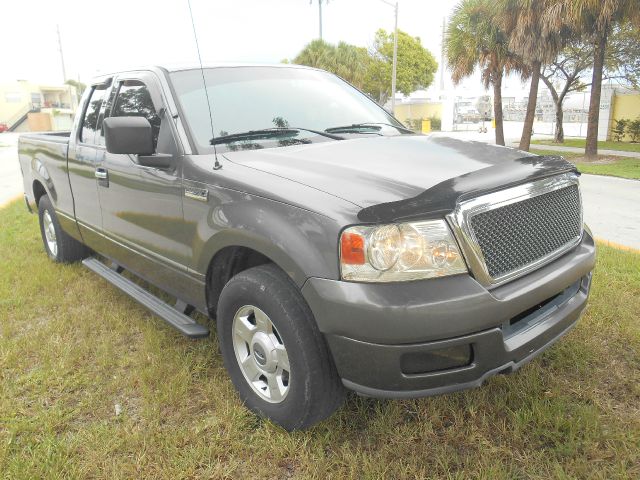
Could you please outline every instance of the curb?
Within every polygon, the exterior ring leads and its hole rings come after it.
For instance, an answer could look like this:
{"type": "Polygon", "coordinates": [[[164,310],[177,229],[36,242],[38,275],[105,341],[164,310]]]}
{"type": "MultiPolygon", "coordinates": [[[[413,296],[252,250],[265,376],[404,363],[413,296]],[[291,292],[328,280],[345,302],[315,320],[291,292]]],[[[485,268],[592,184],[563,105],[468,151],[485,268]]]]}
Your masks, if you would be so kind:
{"type": "Polygon", "coordinates": [[[8,199],[3,202],[0,202],[0,208],[3,208],[7,206],[11,203],[20,199],[23,198],[23,194],[19,194],[14,197],[12,197],[8,199]]]}
{"type": "Polygon", "coordinates": [[[604,239],[599,237],[595,237],[595,240],[600,243],[607,245],[607,246],[621,250],[640,254],[640,249],[635,248],[624,245],[604,239]]]}

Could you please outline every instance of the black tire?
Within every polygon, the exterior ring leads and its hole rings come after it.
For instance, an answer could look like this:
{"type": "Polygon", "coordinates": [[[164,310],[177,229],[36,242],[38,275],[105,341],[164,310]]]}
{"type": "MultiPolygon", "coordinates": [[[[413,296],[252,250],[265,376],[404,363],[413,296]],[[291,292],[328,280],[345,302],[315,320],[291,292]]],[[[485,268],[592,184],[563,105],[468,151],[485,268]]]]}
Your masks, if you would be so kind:
{"type": "Polygon", "coordinates": [[[307,428],[331,415],[343,403],[345,392],[334,365],[324,338],[318,329],[311,311],[297,287],[283,271],[273,264],[267,264],[246,270],[236,275],[224,287],[219,300],[217,312],[217,328],[220,348],[225,365],[242,401],[250,410],[273,421],[289,431],[307,428]],[[239,364],[233,342],[233,323],[236,313],[248,305],[256,307],[266,314],[275,328],[277,336],[286,347],[291,372],[287,376],[288,391],[284,399],[277,403],[271,403],[260,396],[249,383],[239,364]]]}
{"type": "Polygon", "coordinates": [[[39,199],[38,208],[40,230],[45,250],[50,259],[56,262],[63,263],[72,263],[83,259],[89,256],[89,251],[86,246],[67,234],[61,227],[54,209],[48,195],[44,195],[39,199]],[[48,213],[55,235],[55,243],[57,246],[57,251],[53,251],[49,244],[45,231],[45,217],[48,213]]]}

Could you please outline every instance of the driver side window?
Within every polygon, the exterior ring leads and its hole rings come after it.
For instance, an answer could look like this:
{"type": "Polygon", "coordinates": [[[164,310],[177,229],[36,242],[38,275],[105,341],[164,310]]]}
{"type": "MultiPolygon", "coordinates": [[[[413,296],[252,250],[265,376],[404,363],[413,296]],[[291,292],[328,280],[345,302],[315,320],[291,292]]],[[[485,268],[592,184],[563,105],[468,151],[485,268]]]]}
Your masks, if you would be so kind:
{"type": "Polygon", "coordinates": [[[149,90],[145,84],[138,80],[126,80],[120,83],[113,107],[111,113],[110,117],[127,116],[141,116],[147,118],[152,126],[153,136],[154,152],[157,148],[158,138],[160,132],[161,120],[155,110],[149,90]]]}

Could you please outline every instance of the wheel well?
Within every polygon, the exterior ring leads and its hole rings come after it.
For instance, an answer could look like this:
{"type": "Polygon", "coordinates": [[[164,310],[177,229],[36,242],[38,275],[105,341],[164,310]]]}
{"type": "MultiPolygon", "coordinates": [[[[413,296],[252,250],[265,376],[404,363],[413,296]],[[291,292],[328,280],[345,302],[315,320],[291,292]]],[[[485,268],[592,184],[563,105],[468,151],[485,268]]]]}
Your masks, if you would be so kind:
{"type": "Polygon", "coordinates": [[[207,307],[210,315],[213,319],[216,314],[219,296],[225,286],[232,277],[243,271],[253,267],[269,263],[273,263],[272,260],[259,252],[247,247],[235,246],[228,246],[216,253],[209,266],[206,277],[206,287],[207,307]]]}
{"type": "Polygon", "coordinates": [[[34,198],[37,206],[39,203],[40,198],[44,195],[46,195],[46,191],[43,185],[37,180],[36,179],[33,183],[33,188],[34,198]]]}

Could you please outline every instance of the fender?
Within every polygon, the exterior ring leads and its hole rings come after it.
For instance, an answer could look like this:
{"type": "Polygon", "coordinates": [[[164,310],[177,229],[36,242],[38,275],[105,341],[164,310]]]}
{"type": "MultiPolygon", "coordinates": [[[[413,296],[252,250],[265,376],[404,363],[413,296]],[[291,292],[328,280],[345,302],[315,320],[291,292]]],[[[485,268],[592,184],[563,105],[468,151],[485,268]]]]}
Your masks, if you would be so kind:
{"type": "MultiPolygon", "coordinates": [[[[226,190],[214,192],[207,209],[202,208],[197,223],[193,248],[195,269],[197,273],[205,275],[212,259],[221,249],[231,246],[238,246],[252,249],[269,258],[279,266],[301,287],[309,276],[337,279],[339,275],[337,260],[337,244],[339,236],[339,227],[336,222],[328,218],[291,205],[244,193],[226,190]]],[[[185,216],[189,209],[185,201],[185,216]]]]}

